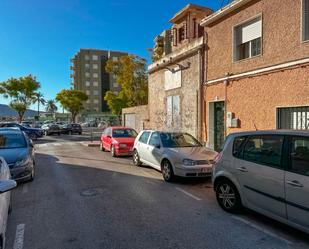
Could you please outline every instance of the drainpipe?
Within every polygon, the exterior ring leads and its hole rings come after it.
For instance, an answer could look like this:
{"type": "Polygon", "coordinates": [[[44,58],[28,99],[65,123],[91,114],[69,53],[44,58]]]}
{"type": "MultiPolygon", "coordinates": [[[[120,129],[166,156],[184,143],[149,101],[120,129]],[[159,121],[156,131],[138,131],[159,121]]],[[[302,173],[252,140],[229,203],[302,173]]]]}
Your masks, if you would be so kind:
{"type": "Polygon", "coordinates": [[[199,106],[197,115],[198,119],[198,139],[201,141],[203,137],[202,135],[203,133],[203,119],[205,110],[204,109],[204,96],[203,92],[204,74],[204,66],[205,62],[204,57],[204,49],[205,45],[204,44],[205,40],[203,35],[203,45],[201,49],[200,48],[198,52],[199,58],[199,97],[198,95],[199,102],[199,106]]]}

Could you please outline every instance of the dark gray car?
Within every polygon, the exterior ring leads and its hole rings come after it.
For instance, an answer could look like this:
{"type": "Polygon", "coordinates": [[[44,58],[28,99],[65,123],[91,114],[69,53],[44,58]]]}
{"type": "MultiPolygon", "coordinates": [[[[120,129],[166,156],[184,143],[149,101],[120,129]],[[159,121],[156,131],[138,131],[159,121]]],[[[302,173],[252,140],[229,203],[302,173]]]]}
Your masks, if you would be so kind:
{"type": "Polygon", "coordinates": [[[8,165],[9,166],[12,178],[17,181],[22,181],[33,180],[35,172],[34,148],[31,140],[27,137],[25,133],[17,129],[11,128],[0,128],[0,156],[4,158],[8,165]]]}

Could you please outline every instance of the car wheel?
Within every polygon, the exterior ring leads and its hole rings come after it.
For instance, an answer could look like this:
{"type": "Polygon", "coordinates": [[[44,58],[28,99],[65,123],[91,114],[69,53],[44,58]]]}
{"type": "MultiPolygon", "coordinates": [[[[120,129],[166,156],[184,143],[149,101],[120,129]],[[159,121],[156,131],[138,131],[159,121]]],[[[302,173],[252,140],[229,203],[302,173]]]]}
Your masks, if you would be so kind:
{"type": "Polygon", "coordinates": [[[241,201],[240,196],[237,189],[233,183],[231,181],[227,180],[222,180],[224,181],[219,182],[216,187],[216,196],[218,203],[221,207],[224,210],[231,213],[235,213],[239,211],[241,206],[241,201]]]}
{"type": "Polygon", "coordinates": [[[161,169],[164,180],[168,182],[172,182],[173,181],[175,176],[174,175],[173,169],[171,164],[168,160],[164,160],[162,163],[162,165],[161,169]]]}
{"type": "Polygon", "coordinates": [[[116,157],[116,154],[114,146],[112,145],[110,150],[112,157],[116,157]]]}
{"type": "Polygon", "coordinates": [[[29,138],[33,140],[37,140],[37,138],[36,134],[31,134],[30,133],[29,138]]]}
{"type": "Polygon", "coordinates": [[[100,144],[100,151],[105,151],[105,149],[102,142],[100,144]]]}
{"type": "Polygon", "coordinates": [[[49,135],[47,131],[44,132],[46,137],[47,136],[49,135]]]}
{"type": "Polygon", "coordinates": [[[82,135],[82,132],[79,132],[79,135],[82,135]]]}
{"type": "Polygon", "coordinates": [[[139,155],[137,151],[138,150],[134,150],[133,155],[133,164],[136,166],[141,166],[142,165],[142,161],[141,163],[139,155]]]}
{"type": "Polygon", "coordinates": [[[60,134],[62,133],[58,132],[58,136],[62,135],[60,134]]]}

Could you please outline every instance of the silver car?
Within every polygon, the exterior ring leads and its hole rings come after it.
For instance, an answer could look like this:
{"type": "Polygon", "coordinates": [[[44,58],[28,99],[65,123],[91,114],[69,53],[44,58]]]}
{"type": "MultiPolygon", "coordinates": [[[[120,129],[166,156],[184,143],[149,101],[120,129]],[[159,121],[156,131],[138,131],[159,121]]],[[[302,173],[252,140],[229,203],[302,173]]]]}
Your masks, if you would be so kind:
{"type": "Polygon", "coordinates": [[[240,207],[244,206],[277,220],[309,233],[309,131],[281,131],[262,131],[238,133],[234,134],[228,136],[221,152],[216,159],[213,174],[213,183],[219,205],[225,210],[229,212],[234,212],[239,211],[240,207]]]}
{"type": "Polygon", "coordinates": [[[141,131],[135,140],[133,150],[133,161],[134,165],[139,166],[144,163],[162,172],[163,177],[165,181],[172,181],[175,175],[183,177],[206,177],[211,176],[213,160],[217,153],[204,147],[192,136],[186,133],[176,132],[165,132],[149,130],[141,131]]]}
{"type": "Polygon", "coordinates": [[[11,177],[9,168],[4,158],[0,157],[0,222],[0,248],[4,248],[5,244],[5,235],[7,223],[8,214],[10,210],[10,192],[7,192],[10,190],[16,187],[16,182],[12,180],[10,180],[11,177]]]}

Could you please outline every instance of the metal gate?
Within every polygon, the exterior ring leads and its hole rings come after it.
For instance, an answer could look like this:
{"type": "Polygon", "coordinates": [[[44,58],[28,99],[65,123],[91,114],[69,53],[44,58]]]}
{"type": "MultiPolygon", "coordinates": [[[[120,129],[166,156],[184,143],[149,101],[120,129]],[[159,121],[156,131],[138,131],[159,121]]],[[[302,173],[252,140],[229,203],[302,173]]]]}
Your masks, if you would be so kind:
{"type": "Polygon", "coordinates": [[[277,111],[277,129],[285,129],[304,130],[308,130],[309,128],[309,106],[305,106],[307,107],[298,107],[282,108],[278,108],[277,111]]]}

